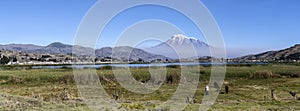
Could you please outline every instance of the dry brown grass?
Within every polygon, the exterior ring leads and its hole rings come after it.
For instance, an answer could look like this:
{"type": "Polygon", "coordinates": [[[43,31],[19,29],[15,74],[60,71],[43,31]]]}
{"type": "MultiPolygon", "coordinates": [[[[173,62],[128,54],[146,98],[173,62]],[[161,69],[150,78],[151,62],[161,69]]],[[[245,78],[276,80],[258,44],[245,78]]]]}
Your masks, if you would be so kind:
{"type": "Polygon", "coordinates": [[[251,76],[250,74],[250,78],[255,79],[262,79],[277,78],[281,78],[281,75],[280,74],[276,74],[270,71],[255,71],[251,76]]]}

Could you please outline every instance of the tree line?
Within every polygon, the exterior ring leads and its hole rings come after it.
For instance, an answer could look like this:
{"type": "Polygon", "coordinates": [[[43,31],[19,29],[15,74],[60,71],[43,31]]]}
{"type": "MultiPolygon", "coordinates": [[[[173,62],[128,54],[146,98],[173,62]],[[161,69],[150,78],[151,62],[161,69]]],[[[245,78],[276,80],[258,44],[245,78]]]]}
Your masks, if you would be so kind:
{"type": "Polygon", "coordinates": [[[10,57],[4,56],[1,57],[0,55],[1,59],[0,57],[0,65],[4,65],[9,63],[11,61],[15,62],[18,60],[14,57],[10,57]]]}

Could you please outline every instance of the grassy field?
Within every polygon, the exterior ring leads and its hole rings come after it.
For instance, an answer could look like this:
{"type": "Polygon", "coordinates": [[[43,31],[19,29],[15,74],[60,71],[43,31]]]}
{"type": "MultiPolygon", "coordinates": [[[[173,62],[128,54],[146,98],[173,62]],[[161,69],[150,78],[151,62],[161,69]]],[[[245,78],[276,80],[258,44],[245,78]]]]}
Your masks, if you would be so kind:
{"type": "MultiPolygon", "coordinates": [[[[218,97],[215,103],[210,110],[300,110],[300,99],[294,99],[289,93],[289,91],[294,91],[300,94],[300,66],[294,65],[273,64],[271,65],[236,65],[227,66],[227,69],[225,81],[221,91],[223,93],[225,84],[229,87],[229,94],[221,94],[218,97]],[[271,99],[271,90],[274,89],[275,99],[271,99]]],[[[77,87],[73,78],[73,69],[32,69],[28,68],[8,69],[0,71],[0,110],[89,110],[79,95],[77,87]]],[[[121,96],[117,101],[121,104],[119,109],[126,110],[138,110],[153,109],[157,106],[170,98],[177,89],[180,77],[181,68],[176,66],[167,67],[167,77],[171,77],[173,81],[171,82],[167,79],[159,89],[150,94],[136,94],[123,88],[117,83],[112,70],[110,67],[106,67],[96,70],[102,85],[109,95],[113,95],[116,89],[121,96]]],[[[204,89],[209,80],[211,67],[200,67],[200,72],[192,72],[200,75],[198,87],[195,94],[195,102],[188,105],[184,110],[198,110],[205,92],[204,89]]],[[[142,82],[150,79],[148,68],[131,68],[130,70],[135,79],[142,82]]]]}

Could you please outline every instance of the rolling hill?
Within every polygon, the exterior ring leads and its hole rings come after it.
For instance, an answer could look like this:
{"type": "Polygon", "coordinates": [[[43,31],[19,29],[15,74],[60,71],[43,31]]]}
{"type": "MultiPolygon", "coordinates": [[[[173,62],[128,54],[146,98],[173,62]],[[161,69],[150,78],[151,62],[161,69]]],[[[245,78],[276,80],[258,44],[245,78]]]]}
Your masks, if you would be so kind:
{"type": "Polygon", "coordinates": [[[110,47],[106,47],[99,49],[93,50],[95,49],[81,46],[76,46],[65,44],[59,42],[55,42],[45,46],[40,46],[29,44],[16,44],[0,45],[0,49],[20,51],[28,53],[47,54],[70,54],[74,53],[77,55],[93,55],[92,52],[95,52],[95,56],[98,58],[103,58],[108,57],[117,58],[121,60],[127,60],[125,61],[131,60],[136,61],[140,60],[145,61],[160,60],[164,61],[166,60],[170,60],[170,58],[160,55],[149,53],[141,49],[126,46],[114,47],[115,48],[110,47]],[[73,47],[77,47],[76,48],[75,52],[73,52],[73,47]]]}
{"type": "Polygon", "coordinates": [[[277,61],[293,61],[297,60],[296,61],[300,60],[300,44],[297,44],[293,46],[292,47],[276,51],[269,51],[262,53],[258,54],[250,55],[245,56],[236,58],[236,59],[241,60],[260,60],[277,61]]]}

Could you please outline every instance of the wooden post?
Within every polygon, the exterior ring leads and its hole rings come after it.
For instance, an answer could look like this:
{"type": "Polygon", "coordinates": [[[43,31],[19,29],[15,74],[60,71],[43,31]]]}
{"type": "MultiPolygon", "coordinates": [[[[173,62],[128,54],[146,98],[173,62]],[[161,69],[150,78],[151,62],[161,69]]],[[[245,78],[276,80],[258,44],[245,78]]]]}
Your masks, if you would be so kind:
{"type": "Polygon", "coordinates": [[[225,89],[225,93],[228,94],[229,92],[229,88],[226,84],[225,89]]]}

